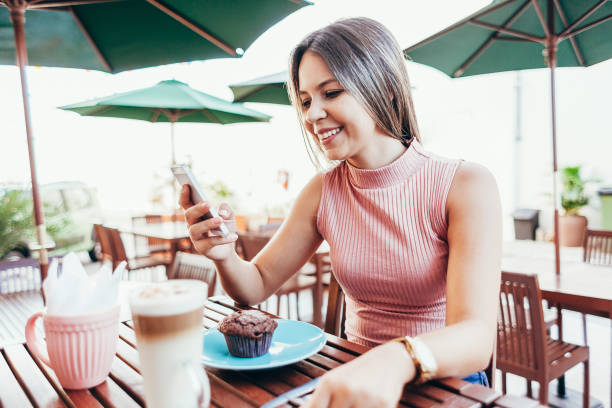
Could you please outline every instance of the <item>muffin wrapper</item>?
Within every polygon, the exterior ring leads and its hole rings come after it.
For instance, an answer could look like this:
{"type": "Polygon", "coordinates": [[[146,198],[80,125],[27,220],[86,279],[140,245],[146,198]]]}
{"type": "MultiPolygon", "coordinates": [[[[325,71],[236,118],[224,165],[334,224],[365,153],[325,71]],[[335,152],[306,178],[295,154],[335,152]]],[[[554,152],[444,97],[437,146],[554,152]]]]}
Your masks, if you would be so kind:
{"type": "Polygon", "coordinates": [[[270,346],[273,333],[265,333],[258,339],[241,336],[224,334],[224,335],[230,354],[236,357],[247,358],[257,357],[267,353],[270,346]]]}

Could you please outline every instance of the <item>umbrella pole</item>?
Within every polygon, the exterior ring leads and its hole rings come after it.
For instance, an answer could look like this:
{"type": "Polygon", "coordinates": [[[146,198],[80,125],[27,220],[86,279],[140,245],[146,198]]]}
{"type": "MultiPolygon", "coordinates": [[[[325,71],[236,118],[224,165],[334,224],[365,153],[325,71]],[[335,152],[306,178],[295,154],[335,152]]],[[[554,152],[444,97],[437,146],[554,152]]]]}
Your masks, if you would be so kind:
{"type": "Polygon", "coordinates": [[[557,188],[558,180],[557,147],[556,136],[556,115],[555,92],[555,70],[556,60],[550,67],[551,89],[552,126],[552,141],[553,163],[553,190],[554,212],[554,232],[555,254],[555,271],[556,275],[560,275],[560,253],[559,230],[559,207],[558,186],[557,188]]]}
{"type": "Polygon", "coordinates": [[[170,122],[171,132],[171,147],[172,161],[172,165],[175,165],[176,163],[175,149],[174,130],[174,122],[170,122]]]}
{"type": "Polygon", "coordinates": [[[552,142],[553,170],[553,191],[554,213],[554,232],[555,254],[555,275],[560,276],[560,254],[559,231],[559,198],[557,189],[558,179],[557,149],[556,128],[556,112],[555,89],[555,70],[557,62],[557,49],[559,38],[555,35],[554,6],[552,0],[548,0],[547,4],[548,8],[547,35],[546,49],[545,50],[550,73],[551,97],[552,142]]]}
{"type": "Polygon", "coordinates": [[[26,42],[24,24],[25,26],[25,8],[16,7],[10,9],[10,17],[13,24],[15,41],[16,58],[20,73],[26,132],[31,176],[33,204],[37,238],[40,246],[40,255],[39,259],[41,270],[42,279],[46,278],[48,267],[48,256],[45,247],[46,235],[46,231],[43,212],[39,193],[36,169],[29,100],[27,78],[25,68],[28,64],[26,42]]]}

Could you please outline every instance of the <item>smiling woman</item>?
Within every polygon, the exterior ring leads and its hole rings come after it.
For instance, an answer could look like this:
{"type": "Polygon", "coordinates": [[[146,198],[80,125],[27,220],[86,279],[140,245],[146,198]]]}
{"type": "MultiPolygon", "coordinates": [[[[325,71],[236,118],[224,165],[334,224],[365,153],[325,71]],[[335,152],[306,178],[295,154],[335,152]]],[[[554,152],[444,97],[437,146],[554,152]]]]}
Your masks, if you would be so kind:
{"type": "Polygon", "coordinates": [[[323,375],[307,407],[395,407],[406,382],[419,383],[438,377],[460,376],[471,382],[486,383],[486,377],[480,372],[489,362],[493,348],[500,274],[501,242],[501,213],[497,187],[489,171],[476,165],[435,155],[421,147],[404,60],[396,41],[384,26],[368,18],[343,19],[311,34],[297,45],[290,57],[289,84],[291,98],[316,162],[337,165],[313,178],[302,191],[276,236],[249,262],[239,259],[234,250],[235,233],[223,239],[207,233],[224,221],[233,219],[231,208],[224,207],[222,217],[197,221],[210,208],[208,203],[193,204],[188,189],[182,191],[181,198],[195,249],[215,261],[225,291],[239,303],[256,305],[272,294],[308,261],[324,239],[329,243],[332,270],[347,299],[345,332],[349,340],[372,348],[369,352],[323,375]]]}

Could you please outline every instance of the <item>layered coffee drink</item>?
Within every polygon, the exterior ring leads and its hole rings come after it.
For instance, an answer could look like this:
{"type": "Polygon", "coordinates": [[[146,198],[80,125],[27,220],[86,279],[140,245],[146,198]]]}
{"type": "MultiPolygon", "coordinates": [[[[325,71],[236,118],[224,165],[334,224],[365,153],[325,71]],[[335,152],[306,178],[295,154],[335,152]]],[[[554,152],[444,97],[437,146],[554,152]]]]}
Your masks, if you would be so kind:
{"type": "Polygon", "coordinates": [[[210,394],[208,380],[200,363],[203,344],[203,310],[207,294],[207,285],[201,281],[191,280],[171,280],[165,282],[150,284],[137,289],[130,293],[130,305],[135,332],[147,407],[193,407],[208,406],[210,394]]]}

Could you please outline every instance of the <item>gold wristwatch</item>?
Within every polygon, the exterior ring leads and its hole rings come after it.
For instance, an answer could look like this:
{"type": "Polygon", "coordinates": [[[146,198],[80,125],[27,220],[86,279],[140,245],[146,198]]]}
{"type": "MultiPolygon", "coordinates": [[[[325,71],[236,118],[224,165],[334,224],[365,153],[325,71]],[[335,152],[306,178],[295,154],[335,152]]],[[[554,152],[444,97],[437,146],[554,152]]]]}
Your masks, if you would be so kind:
{"type": "Polygon", "coordinates": [[[422,384],[432,379],[435,375],[437,371],[437,364],[431,351],[427,345],[420,340],[409,336],[399,337],[392,340],[403,343],[412,360],[415,367],[416,373],[414,379],[410,382],[413,384],[422,384]]]}

